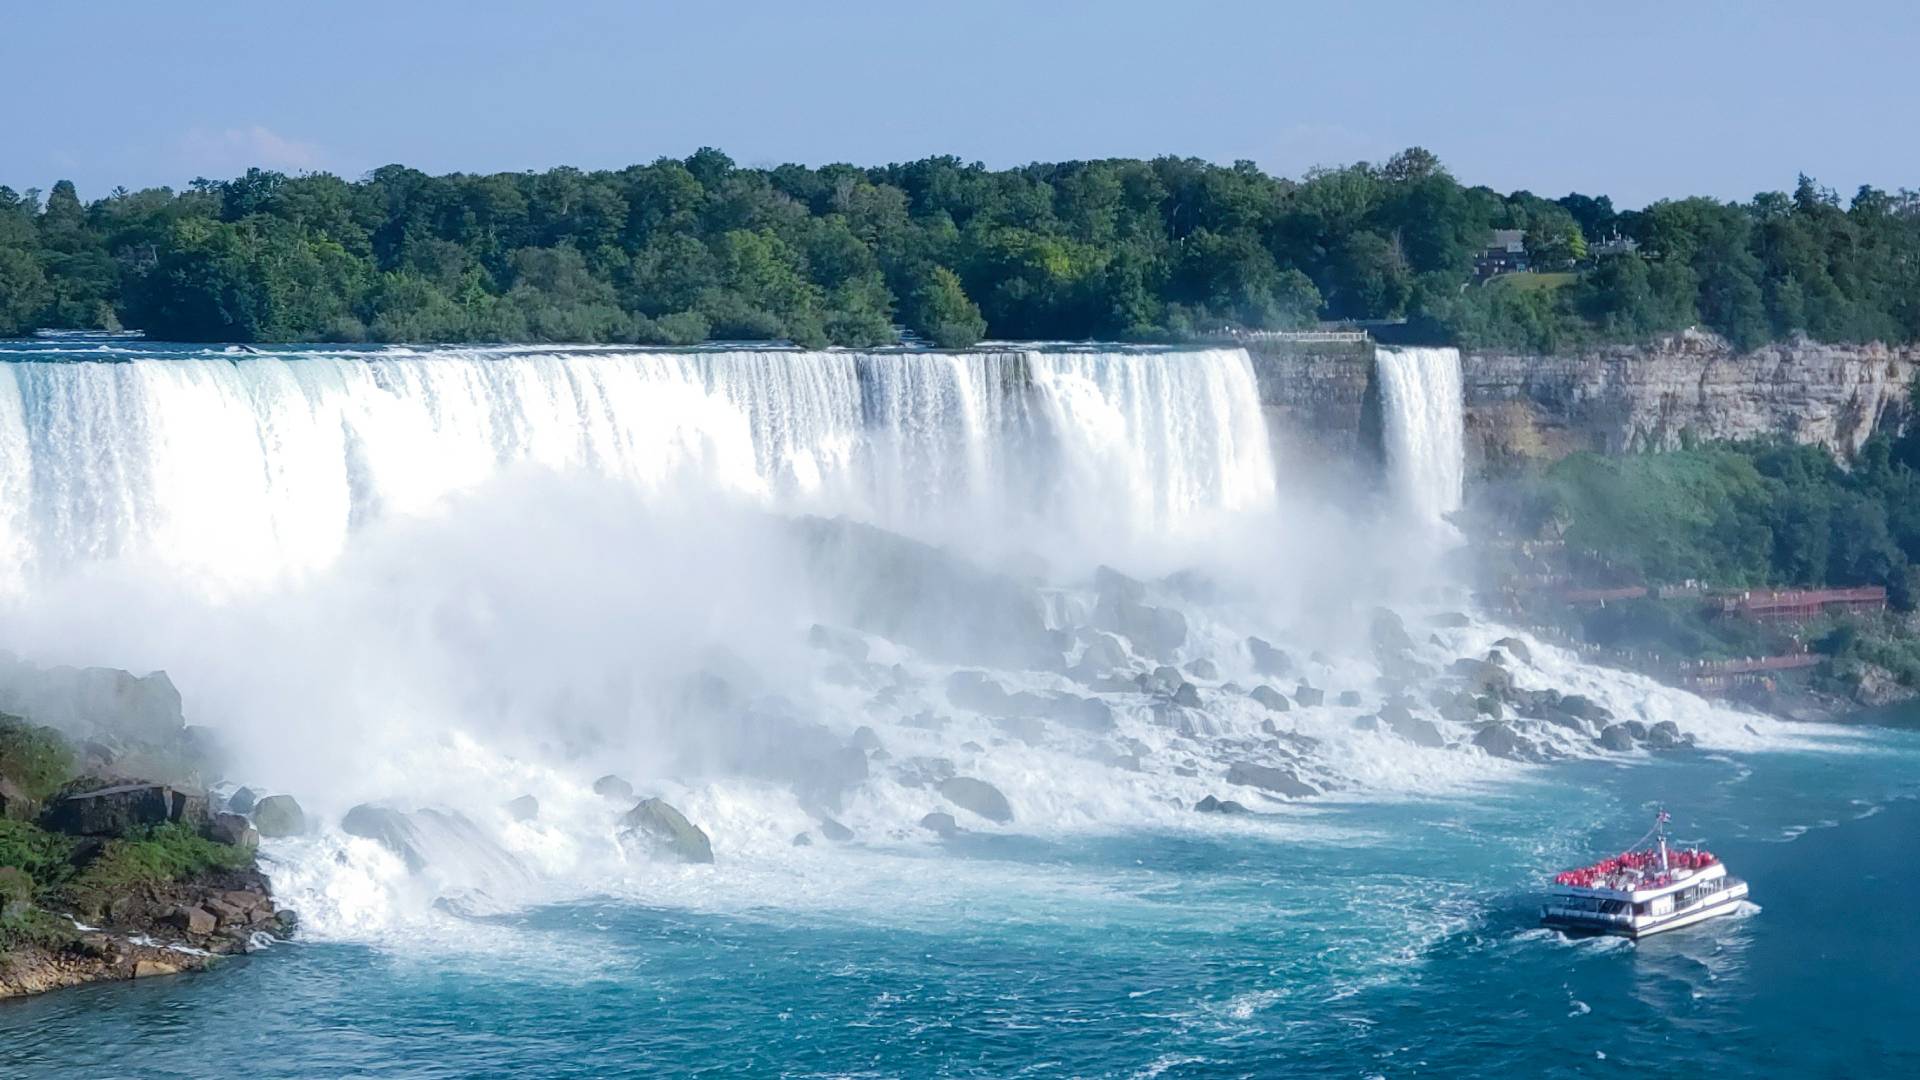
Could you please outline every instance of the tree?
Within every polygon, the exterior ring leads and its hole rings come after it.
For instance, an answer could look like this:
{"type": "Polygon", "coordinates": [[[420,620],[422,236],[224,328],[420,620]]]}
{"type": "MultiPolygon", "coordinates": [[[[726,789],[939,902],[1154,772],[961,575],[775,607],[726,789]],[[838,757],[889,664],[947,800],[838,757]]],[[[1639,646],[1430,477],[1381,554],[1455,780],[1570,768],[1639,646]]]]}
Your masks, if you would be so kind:
{"type": "Polygon", "coordinates": [[[51,298],[39,260],[31,252],[15,248],[0,247],[0,337],[22,336],[39,327],[41,313],[51,298]]]}
{"type": "Polygon", "coordinates": [[[946,267],[937,266],[927,269],[903,310],[906,325],[917,334],[943,348],[962,348],[973,345],[985,336],[988,327],[979,307],[968,297],[958,276],[946,267]]]}

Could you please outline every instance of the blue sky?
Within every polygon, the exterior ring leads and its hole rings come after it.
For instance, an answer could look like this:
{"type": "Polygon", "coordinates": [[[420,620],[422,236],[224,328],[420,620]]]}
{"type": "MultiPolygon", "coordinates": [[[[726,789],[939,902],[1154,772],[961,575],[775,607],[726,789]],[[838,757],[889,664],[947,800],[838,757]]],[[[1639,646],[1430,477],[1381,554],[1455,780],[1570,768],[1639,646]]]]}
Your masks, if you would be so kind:
{"type": "Polygon", "coordinates": [[[969,3],[492,3],[481,0],[151,3],[41,0],[11,6],[0,23],[0,182],[24,189],[73,178],[88,199],[111,189],[227,177],[251,165],[356,175],[396,161],[434,172],[613,167],[716,145],[746,164],[898,161],[943,152],[997,166],[1040,160],[1175,153],[1223,161],[1246,158],[1286,175],[1424,144],[1465,181],[1553,196],[1572,190],[1612,194],[1622,207],[1681,193],[1736,198],[1791,186],[1801,170],[1848,194],[1860,183],[1920,187],[1920,141],[1911,137],[1920,100],[1920,4],[1850,2],[1480,3],[1409,0],[1344,3],[977,1],[969,3]]]}

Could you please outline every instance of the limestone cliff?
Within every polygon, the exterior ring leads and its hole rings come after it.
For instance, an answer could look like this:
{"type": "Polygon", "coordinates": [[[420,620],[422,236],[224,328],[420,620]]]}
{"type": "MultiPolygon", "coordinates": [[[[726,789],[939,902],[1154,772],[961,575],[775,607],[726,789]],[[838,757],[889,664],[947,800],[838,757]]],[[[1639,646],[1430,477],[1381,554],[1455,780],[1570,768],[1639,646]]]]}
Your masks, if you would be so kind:
{"type": "Polygon", "coordinates": [[[1841,457],[1852,456],[1878,427],[1904,423],[1909,386],[1920,363],[1920,348],[1880,345],[1826,345],[1804,341],[1775,343],[1744,354],[1710,333],[1686,332],[1642,346],[1608,346],[1551,356],[1488,351],[1463,355],[1463,376],[1469,455],[1478,469],[1519,458],[1556,458],[1577,450],[1613,452],[1676,448],[1686,442],[1778,436],[1826,446],[1841,457]]]}
{"type": "MultiPolygon", "coordinates": [[[[1642,345],[1601,346],[1555,356],[1505,351],[1468,351],[1461,357],[1469,469],[1478,474],[1526,459],[1553,460],[1580,449],[1614,453],[1677,447],[1693,441],[1779,436],[1826,446],[1842,457],[1852,456],[1875,430],[1905,424],[1909,387],[1920,368],[1920,347],[1781,342],[1742,354],[1714,335],[1691,330],[1642,345]]],[[[1264,408],[1269,416],[1283,469],[1307,465],[1373,465],[1379,457],[1379,401],[1372,346],[1294,346],[1260,341],[1249,346],[1264,408]]]]}

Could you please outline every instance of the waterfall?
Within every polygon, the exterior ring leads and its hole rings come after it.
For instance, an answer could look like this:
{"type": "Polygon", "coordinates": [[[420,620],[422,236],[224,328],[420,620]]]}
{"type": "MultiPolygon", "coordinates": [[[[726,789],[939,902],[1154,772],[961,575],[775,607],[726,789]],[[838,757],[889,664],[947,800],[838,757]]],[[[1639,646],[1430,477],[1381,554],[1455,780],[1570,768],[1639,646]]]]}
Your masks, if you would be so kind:
{"type": "Polygon", "coordinates": [[[1206,514],[1260,508],[1273,498],[1273,469],[1249,360],[1243,351],[1015,351],[996,353],[463,349],[300,352],[247,356],[178,352],[159,345],[110,362],[25,360],[0,364],[0,527],[1,589],[106,561],[132,560],[234,586],[327,566],[367,522],[428,512],[444,498],[527,468],[590,474],[648,491],[690,487],[753,501],[777,510],[844,514],[939,541],[990,532],[1049,530],[1072,540],[1203,528],[1206,514]]]}
{"type": "Polygon", "coordinates": [[[1464,442],[1460,356],[1455,348],[1379,348],[1376,352],[1383,413],[1383,429],[1390,486],[1397,504],[1418,521],[1438,523],[1461,506],[1464,478],[1464,442]]]}

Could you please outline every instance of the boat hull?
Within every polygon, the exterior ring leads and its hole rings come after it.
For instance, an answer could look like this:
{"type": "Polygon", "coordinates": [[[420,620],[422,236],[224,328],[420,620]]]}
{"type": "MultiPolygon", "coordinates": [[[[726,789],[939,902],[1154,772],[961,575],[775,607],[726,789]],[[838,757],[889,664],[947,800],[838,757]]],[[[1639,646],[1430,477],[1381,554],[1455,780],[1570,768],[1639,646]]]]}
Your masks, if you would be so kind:
{"type": "Polygon", "coordinates": [[[1658,917],[1637,917],[1631,922],[1581,918],[1573,915],[1543,913],[1541,925],[1575,935],[1609,935],[1638,939],[1692,925],[1714,918],[1733,914],[1748,894],[1747,882],[1730,878],[1727,887],[1686,908],[1658,917]]]}

